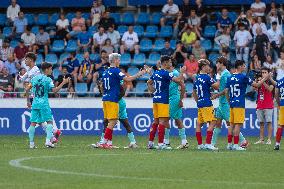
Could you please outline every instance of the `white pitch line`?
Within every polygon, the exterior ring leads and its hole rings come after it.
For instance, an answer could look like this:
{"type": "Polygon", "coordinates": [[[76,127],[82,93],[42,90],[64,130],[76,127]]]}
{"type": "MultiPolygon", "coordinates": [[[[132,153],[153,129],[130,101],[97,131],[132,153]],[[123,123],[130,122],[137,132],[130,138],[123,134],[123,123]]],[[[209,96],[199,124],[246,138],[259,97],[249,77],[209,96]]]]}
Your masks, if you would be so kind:
{"type": "MultiPolygon", "coordinates": [[[[102,174],[90,173],[79,172],[65,171],[50,169],[41,168],[22,165],[22,162],[34,159],[39,159],[58,158],[67,157],[98,156],[117,156],[130,155],[128,154],[95,154],[91,155],[71,155],[49,156],[27,157],[11,160],[9,161],[9,165],[13,167],[24,169],[32,171],[51,173],[57,174],[70,175],[84,176],[99,177],[114,179],[131,179],[145,181],[156,181],[177,182],[186,182],[203,183],[218,184],[249,185],[253,185],[284,186],[284,183],[279,183],[259,182],[249,182],[227,181],[221,181],[203,180],[193,179],[195,180],[185,179],[163,178],[146,177],[128,176],[105,175],[102,174]]],[[[154,153],[138,153],[136,154],[131,154],[134,155],[149,155],[154,153]]]]}

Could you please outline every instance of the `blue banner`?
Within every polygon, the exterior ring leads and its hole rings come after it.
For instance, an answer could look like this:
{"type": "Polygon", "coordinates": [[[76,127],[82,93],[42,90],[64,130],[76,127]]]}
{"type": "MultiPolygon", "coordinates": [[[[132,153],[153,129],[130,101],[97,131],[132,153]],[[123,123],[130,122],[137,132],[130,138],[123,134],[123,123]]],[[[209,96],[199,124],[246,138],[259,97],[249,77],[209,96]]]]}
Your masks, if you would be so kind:
{"type": "MultiPolygon", "coordinates": [[[[60,129],[61,129],[64,135],[100,135],[103,128],[103,114],[102,109],[98,108],[54,108],[52,110],[54,118],[54,124],[60,129]]],[[[2,108],[0,111],[0,135],[22,135],[26,133],[30,123],[29,121],[30,117],[30,110],[18,108],[2,108]]],[[[153,119],[152,109],[148,108],[130,108],[128,112],[129,121],[135,134],[135,135],[147,136],[153,119]]],[[[259,136],[259,125],[256,117],[256,113],[255,109],[246,109],[246,121],[241,131],[242,131],[245,136],[259,136]]],[[[195,136],[195,131],[197,116],[197,108],[192,109],[184,109],[183,112],[184,117],[183,122],[188,136],[195,136]]],[[[118,124],[114,131],[114,135],[127,135],[126,131],[122,125],[118,124]]],[[[171,135],[178,135],[178,130],[173,120],[170,121],[171,127],[171,135]]],[[[223,121],[223,128],[221,134],[225,136],[227,133],[226,125],[223,121]]],[[[41,128],[36,129],[37,134],[44,134],[41,128]]],[[[206,130],[206,125],[203,128],[204,135],[206,130]]]]}

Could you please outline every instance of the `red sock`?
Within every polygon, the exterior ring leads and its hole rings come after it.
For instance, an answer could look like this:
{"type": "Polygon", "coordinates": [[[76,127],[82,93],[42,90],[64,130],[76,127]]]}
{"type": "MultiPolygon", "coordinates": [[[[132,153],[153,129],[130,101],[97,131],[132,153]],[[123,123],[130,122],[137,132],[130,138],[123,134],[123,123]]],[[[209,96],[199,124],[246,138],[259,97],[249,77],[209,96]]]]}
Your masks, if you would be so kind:
{"type": "Polygon", "coordinates": [[[281,127],[280,126],[277,130],[276,135],[276,142],[279,143],[280,143],[282,135],[283,128],[281,127]]]}
{"type": "Polygon", "coordinates": [[[113,130],[112,130],[108,128],[106,128],[104,137],[106,140],[110,140],[111,141],[112,140],[112,136],[113,130]]]}
{"type": "Polygon", "coordinates": [[[206,140],[206,144],[211,144],[212,137],[213,135],[213,131],[207,131],[206,140]]]}
{"type": "Polygon", "coordinates": [[[164,139],[165,131],[165,126],[161,124],[159,124],[158,129],[158,143],[163,143],[164,139]]]}
{"type": "Polygon", "coordinates": [[[202,137],[201,132],[196,132],[196,138],[199,146],[200,145],[202,144],[202,137]]]}
{"type": "Polygon", "coordinates": [[[149,137],[149,141],[152,141],[153,142],[157,131],[158,125],[159,124],[153,123],[151,127],[149,137]]]}
{"type": "Polygon", "coordinates": [[[239,142],[239,134],[238,136],[234,136],[234,144],[238,144],[239,142]]]}
{"type": "Polygon", "coordinates": [[[230,134],[228,136],[228,143],[232,143],[233,136],[230,134]]]}

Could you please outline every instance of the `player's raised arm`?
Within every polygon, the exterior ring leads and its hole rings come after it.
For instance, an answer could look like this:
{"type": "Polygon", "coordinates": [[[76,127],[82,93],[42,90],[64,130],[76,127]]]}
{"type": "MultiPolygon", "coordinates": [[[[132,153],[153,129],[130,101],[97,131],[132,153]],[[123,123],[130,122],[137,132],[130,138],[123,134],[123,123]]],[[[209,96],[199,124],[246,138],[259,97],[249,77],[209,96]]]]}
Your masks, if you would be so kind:
{"type": "Polygon", "coordinates": [[[142,76],[147,72],[143,69],[141,69],[138,73],[132,76],[127,76],[122,79],[125,81],[131,81],[135,80],[140,77],[142,76]]]}

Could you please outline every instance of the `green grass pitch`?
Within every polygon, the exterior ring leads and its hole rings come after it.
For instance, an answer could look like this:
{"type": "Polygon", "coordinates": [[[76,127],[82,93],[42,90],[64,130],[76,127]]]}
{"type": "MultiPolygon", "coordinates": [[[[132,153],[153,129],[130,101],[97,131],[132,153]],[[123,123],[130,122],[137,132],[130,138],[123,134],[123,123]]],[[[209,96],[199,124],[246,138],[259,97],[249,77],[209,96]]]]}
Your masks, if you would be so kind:
{"type": "MultiPolygon", "coordinates": [[[[89,145],[97,141],[99,137],[81,136],[62,136],[61,141],[56,149],[47,149],[43,147],[44,137],[36,137],[36,142],[38,149],[31,150],[27,148],[27,137],[23,136],[0,136],[0,189],[107,189],[146,189],[150,188],[157,189],[163,189],[167,188],[176,189],[216,189],[252,189],[277,189],[284,188],[284,148],[277,152],[273,151],[273,145],[255,145],[251,144],[247,151],[243,152],[234,152],[225,150],[226,142],[226,138],[220,138],[219,143],[220,152],[196,151],[196,138],[190,138],[190,149],[186,150],[159,151],[146,149],[147,137],[137,137],[138,144],[140,145],[140,149],[114,149],[110,150],[96,149],[91,148],[89,145]]],[[[114,144],[122,147],[127,145],[128,141],[127,137],[119,136],[114,136],[114,144]]],[[[179,139],[172,137],[171,142],[172,146],[176,147],[179,143],[179,139]]],[[[249,138],[251,143],[255,142],[257,138],[249,138]]]]}

